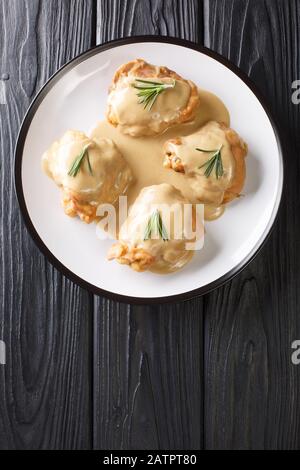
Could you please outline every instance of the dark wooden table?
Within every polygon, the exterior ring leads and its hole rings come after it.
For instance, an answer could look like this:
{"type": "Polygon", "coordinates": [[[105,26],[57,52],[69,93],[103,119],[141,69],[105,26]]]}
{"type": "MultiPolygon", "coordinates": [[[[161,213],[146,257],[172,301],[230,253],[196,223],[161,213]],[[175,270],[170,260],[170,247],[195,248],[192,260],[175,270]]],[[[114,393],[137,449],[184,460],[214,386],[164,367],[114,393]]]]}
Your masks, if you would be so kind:
{"type": "Polygon", "coordinates": [[[6,340],[7,364],[0,367],[0,448],[5,449],[203,449],[300,449],[300,366],[291,364],[292,342],[300,338],[300,227],[299,220],[300,198],[300,106],[292,103],[292,83],[300,78],[300,0],[56,0],[0,0],[0,146],[1,230],[0,339],[6,340]],[[66,279],[47,262],[32,242],[23,224],[14,191],[13,172],[14,146],[21,121],[32,99],[52,73],[74,56],[94,45],[112,39],[140,34],[158,34],[186,38],[215,50],[231,60],[247,73],[262,91],[280,123],[284,136],[286,172],[284,196],[279,219],[270,238],[257,258],[235,279],[209,295],[183,303],[160,306],[129,306],[93,296],[66,279]]]}

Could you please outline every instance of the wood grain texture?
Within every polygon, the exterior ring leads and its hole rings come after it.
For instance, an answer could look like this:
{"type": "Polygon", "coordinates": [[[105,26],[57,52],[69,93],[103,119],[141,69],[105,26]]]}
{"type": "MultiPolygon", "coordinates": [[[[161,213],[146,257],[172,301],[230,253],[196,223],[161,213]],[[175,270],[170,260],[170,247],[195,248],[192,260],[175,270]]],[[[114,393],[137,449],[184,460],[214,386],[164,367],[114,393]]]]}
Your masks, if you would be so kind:
{"type": "Polygon", "coordinates": [[[300,338],[299,302],[300,282],[299,272],[300,258],[300,227],[298,221],[300,195],[299,190],[300,166],[299,106],[291,104],[292,82],[300,78],[300,52],[299,48],[300,30],[300,2],[296,0],[283,1],[264,0],[205,0],[204,5],[205,27],[205,45],[228,57],[245,71],[262,91],[280,123],[285,147],[284,159],[286,164],[284,197],[279,219],[271,237],[255,261],[233,281],[206,298],[205,335],[205,444],[208,449],[300,449],[300,369],[291,363],[291,342],[300,338]]]}
{"type": "Polygon", "coordinates": [[[300,229],[298,225],[300,162],[299,106],[291,104],[292,82],[300,78],[300,1],[295,0],[99,0],[0,0],[0,188],[1,192],[0,213],[1,272],[0,281],[0,337],[7,343],[7,366],[0,366],[0,449],[60,448],[147,449],[300,449],[300,368],[291,364],[291,342],[300,338],[299,301],[300,229]],[[187,38],[206,45],[229,58],[249,74],[264,94],[279,119],[284,136],[286,170],[285,191],[279,220],[271,237],[259,256],[244,272],[224,287],[204,297],[189,302],[152,307],[131,306],[92,296],[67,280],[48,264],[33,244],[21,220],[13,188],[13,151],[20,122],[32,98],[52,73],[66,61],[93,44],[97,34],[97,43],[120,37],[141,34],[160,34],[187,38]]]}
{"type": "Polygon", "coordinates": [[[95,360],[94,417],[94,448],[112,449],[200,449],[202,445],[202,374],[202,333],[201,300],[196,300],[182,304],[157,307],[132,307],[101,299],[95,299],[95,336],[94,356],[95,360]]]}
{"type": "Polygon", "coordinates": [[[0,214],[1,275],[0,280],[0,337],[5,340],[7,348],[7,365],[0,367],[0,449],[22,449],[89,448],[91,444],[91,380],[90,353],[92,296],[71,283],[51,267],[32,242],[22,222],[13,187],[13,153],[18,130],[23,116],[35,94],[48,78],[60,66],[75,55],[90,46],[92,39],[92,2],[84,0],[59,1],[15,0],[0,0],[0,79],[4,73],[9,75],[9,80],[1,82],[2,91],[0,109],[0,144],[1,156],[0,189],[1,193],[0,214]]]}
{"type": "Polygon", "coordinates": [[[102,43],[114,39],[136,35],[163,35],[174,36],[195,41],[201,40],[202,36],[202,0],[112,0],[98,0],[97,17],[97,42],[102,43]]]}
{"type": "MultiPolygon", "coordinates": [[[[153,307],[143,307],[120,304],[95,297],[94,348],[94,448],[133,449],[201,449],[203,440],[202,383],[203,320],[201,299],[184,303],[153,307]]],[[[101,42],[121,37],[140,34],[167,34],[193,40],[202,36],[201,2],[178,0],[125,0],[120,1],[98,0],[98,17],[97,42],[101,42]]]]}

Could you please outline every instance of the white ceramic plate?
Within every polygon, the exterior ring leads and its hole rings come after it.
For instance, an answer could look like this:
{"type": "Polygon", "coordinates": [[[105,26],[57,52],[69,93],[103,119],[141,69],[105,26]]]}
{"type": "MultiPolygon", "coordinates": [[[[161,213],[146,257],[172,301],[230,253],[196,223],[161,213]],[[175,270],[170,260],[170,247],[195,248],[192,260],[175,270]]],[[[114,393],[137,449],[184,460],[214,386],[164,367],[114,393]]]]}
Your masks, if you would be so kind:
{"type": "Polygon", "coordinates": [[[16,189],[21,209],[28,229],[42,251],[53,264],[74,281],[100,295],[104,293],[118,300],[138,302],[164,301],[183,299],[202,294],[220,285],[238,273],[256,254],[272,228],[280,203],[283,181],[283,166],[278,134],[267,110],[248,79],[231,64],[214,53],[188,42],[173,39],[150,37],[140,37],[111,42],[88,51],[69,63],[50,79],[33,102],[23,122],[16,149],[16,164],[15,169],[16,189]],[[247,179],[243,197],[229,206],[223,217],[216,221],[206,224],[206,237],[204,247],[182,271],[170,275],[162,276],[150,273],[137,273],[124,266],[106,260],[106,252],[113,242],[99,240],[96,236],[96,224],[86,225],[78,220],[66,217],[60,205],[60,192],[53,182],[41,172],[40,159],[45,149],[69,128],[82,130],[88,132],[104,114],[108,87],[114,72],[120,65],[135,58],[143,58],[154,64],[165,65],[204,88],[218,95],[229,109],[231,116],[231,124],[249,145],[249,154],[247,158],[247,179]]]}

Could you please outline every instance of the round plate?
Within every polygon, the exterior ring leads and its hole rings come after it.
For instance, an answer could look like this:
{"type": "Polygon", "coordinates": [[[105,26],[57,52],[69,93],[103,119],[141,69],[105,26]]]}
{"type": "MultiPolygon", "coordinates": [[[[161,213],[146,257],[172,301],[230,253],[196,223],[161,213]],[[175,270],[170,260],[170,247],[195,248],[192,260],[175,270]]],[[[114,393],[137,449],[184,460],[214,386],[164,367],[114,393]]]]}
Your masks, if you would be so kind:
{"type": "Polygon", "coordinates": [[[66,65],[49,80],[32,103],[21,127],[16,149],[15,172],[16,190],[21,210],[30,233],[40,249],[53,264],[73,281],[99,295],[105,294],[115,299],[129,302],[146,303],[185,299],[203,294],[219,286],[234,276],[252,259],[264,242],[274,223],[281,197],[283,181],[283,166],[281,148],[276,128],[270,114],[249,79],[230,63],[213,52],[189,42],[175,39],[152,37],[139,37],[114,41],[89,50],[66,65]],[[247,158],[247,179],[243,197],[229,205],[223,217],[216,221],[207,223],[204,249],[196,253],[191,263],[179,272],[163,276],[147,272],[138,274],[127,267],[106,260],[106,252],[113,242],[100,240],[96,237],[96,224],[87,225],[78,220],[65,216],[60,204],[60,192],[54,183],[42,173],[40,161],[43,152],[68,129],[77,129],[89,132],[98,120],[104,118],[108,87],[115,71],[120,65],[135,58],[143,58],[151,63],[166,66],[220,97],[231,113],[231,124],[249,145],[249,154],[247,158]]]}

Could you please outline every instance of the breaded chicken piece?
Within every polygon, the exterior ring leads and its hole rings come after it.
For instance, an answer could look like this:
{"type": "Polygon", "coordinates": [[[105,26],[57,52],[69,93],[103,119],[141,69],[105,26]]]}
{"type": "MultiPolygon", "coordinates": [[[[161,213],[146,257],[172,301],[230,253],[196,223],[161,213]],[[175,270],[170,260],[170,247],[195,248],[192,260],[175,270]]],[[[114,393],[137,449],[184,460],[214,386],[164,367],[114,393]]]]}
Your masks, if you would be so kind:
{"type": "Polygon", "coordinates": [[[115,144],[109,139],[90,139],[81,131],[68,130],[60,140],[54,142],[42,157],[42,165],[44,170],[62,189],[63,194],[62,203],[65,213],[72,217],[78,216],[84,222],[89,223],[95,220],[98,204],[114,203],[120,195],[125,193],[132,179],[131,170],[115,144]]]}
{"type": "Polygon", "coordinates": [[[191,189],[196,200],[206,204],[221,205],[231,201],[239,196],[244,186],[246,172],[245,159],[248,150],[247,146],[235,131],[227,127],[225,124],[211,121],[194,133],[188,136],[171,139],[164,144],[164,167],[183,174],[186,178],[186,183],[191,189]]]}
{"type": "Polygon", "coordinates": [[[120,229],[119,242],[113,245],[108,254],[108,260],[116,259],[119,263],[128,265],[136,271],[141,272],[147,270],[160,273],[172,272],[180,269],[190,261],[195,251],[188,245],[203,239],[204,232],[202,222],[197,219],[195,209],[174,186],[165,183],[146,187],[142,190],[131,208],[127,219],[120,229]],[[186,203],[190,210],[185,217],[184,212],[188,211],[186,203]]]}
{"type": "Polygon", "coordinates": [[[199,105],[199,95],[197,87],[193,82],[184,79],[175,72],[163,66],[154,66],[141,59],[136,59],[120,67],[115,74],[109,91],[107,113],[107,119],[113,126],[117,127],[124,133],[135,137],[159,134],[174,125],[193,120],[199,105]],[[151,91],[151,81],[165,88],[151,101],[146,106],[143,97],[139,96],[142,88],[149,87],[147,91],[151,91]]]}

